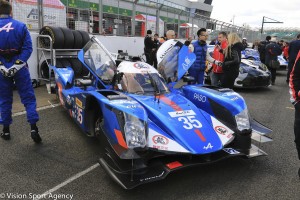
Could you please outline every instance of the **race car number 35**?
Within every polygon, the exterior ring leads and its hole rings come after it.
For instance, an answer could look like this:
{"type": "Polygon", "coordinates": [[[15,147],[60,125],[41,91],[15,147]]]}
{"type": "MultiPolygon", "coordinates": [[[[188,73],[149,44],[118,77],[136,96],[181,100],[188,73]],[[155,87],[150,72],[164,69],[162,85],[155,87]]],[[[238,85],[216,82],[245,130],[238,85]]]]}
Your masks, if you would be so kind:
{"type": "Polygon", "coordinates": [[[200,128],[202,127],[202,125],[196,118],[195,120],[195,116],[188,116],[184,117],[178,117],[178,121],[183,122],[183,128],[187,129],[200,128]]]}

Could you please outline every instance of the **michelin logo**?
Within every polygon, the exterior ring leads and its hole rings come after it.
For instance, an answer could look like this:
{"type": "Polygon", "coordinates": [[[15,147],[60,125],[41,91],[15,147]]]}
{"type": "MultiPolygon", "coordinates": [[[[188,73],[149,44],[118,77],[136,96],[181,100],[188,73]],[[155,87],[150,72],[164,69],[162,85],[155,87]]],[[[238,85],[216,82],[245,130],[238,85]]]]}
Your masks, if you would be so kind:
{"type": "Polygon", "coordinates": [[[183,69],[187,71],[190,65],[191,61],[186,55],[185,60],[185,61],[182,65],[183,69]]]}

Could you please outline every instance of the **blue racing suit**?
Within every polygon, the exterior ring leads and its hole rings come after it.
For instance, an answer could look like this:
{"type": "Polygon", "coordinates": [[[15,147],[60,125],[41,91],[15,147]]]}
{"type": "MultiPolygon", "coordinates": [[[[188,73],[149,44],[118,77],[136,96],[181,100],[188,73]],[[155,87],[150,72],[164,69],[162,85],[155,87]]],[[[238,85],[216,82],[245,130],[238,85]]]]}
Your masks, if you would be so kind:
{"type": "Polygon", "coordinates": [[[8,69],[17,63],[21,61],[26,65],[20,69],[11,77],[4,76],[1,72],[0,75],[0,124],[7,126],[12,123],[12,116],[13,90],[13,83],[14,81],[21,99],[21,101],[24,105],[26,109],[27,115],[27,119],[30,124],[34,124],[40,119],[36,110],[36,100],[30,77],[28,66],[26,62],[29,58],[32,52],[32,43],[30,35],[28,30],[25,24],[13,19],[9,16],[3,16],[3,14],[0,18],[0,59],[1,65],[8,69]]]}

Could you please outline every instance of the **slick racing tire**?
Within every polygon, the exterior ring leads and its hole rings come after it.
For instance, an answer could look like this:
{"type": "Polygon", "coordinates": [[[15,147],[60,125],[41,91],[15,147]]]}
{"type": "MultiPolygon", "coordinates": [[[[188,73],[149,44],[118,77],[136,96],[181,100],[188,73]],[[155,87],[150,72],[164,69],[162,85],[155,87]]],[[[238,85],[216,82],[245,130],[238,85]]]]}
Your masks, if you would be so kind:
{"type": "Polygon", "coordinates": [[[77,77],[75,78],[82,77],[82,64],[78,59],[74,58],[75,59],[69,59],[69,61],[71,64],[71,66],[74,72],[74,76],[77,77]]]}
{"type": "MultiPolygon", "coordinates": [[[[48,64],[50,64],[51,60],[49,59],[45,60],[44,60],[41,65],[40,68],[41,77],[44,78],[48,79],[49,77],[49,68],[48,64]]],[[[54,77],[54,74],[51,74],[51,77],[54,77]]]]}
{"type": "Polygon", "coordinates": [[[68,60],[70,59],[61,58],[63,59],[59,59],[60,62],[64,68],[71,67],[72,67],[72,65],[70,61],[68,60]]]}
{"type": "Polygon", "coordinates": [[[82,48],[89,42],[90,38],[89,34],[87,32],[79,30],[79,31],[82,36],[82,48]]]}
{"type": "MultiPolygon", "coordinates": [[[[61,49],[64,47],[64,43],[65,37],[64,39],[64,34],[60,28],[58,27],[44,26],[40,31],[40,35],[49,35],[52,39],[53,49],[61,49]]],[[[40,41],[40,46],[43,48],[50,48],[50,40],[47,38],[40,38],[39,43],[40,41]]]]}
{"type": "Polygon", "coordinates": [[[64,44],[63,48],[66,49],[73,49],[74,43],[74,36],[72,30],[68,29],[69,28],[59,27],[63,33],[64,37],[64,44]]]}
{"type": "Polygon", "coordinates": [[[73,49],[81,49],[83,46],[83,39],[81,33],[77,30],[72,30],[74,38],[74,42],[73,49]]]}

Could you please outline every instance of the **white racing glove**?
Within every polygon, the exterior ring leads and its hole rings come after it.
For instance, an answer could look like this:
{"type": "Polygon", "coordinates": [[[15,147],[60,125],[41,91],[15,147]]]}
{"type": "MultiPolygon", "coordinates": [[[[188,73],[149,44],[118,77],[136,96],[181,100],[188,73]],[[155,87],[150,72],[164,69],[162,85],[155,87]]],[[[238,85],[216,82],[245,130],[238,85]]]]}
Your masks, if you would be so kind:
{"type": "Polygon", "coordinates": [[[20,60],[17,60],[14,65],[9,68],[7,68],[2,64],[4,63],[0,62],[0,72],[4,75],[2,76],[9,77],[13,77],[17,72],[18,71],[23,67],[27,64],[26,63],[20,60]]]}

